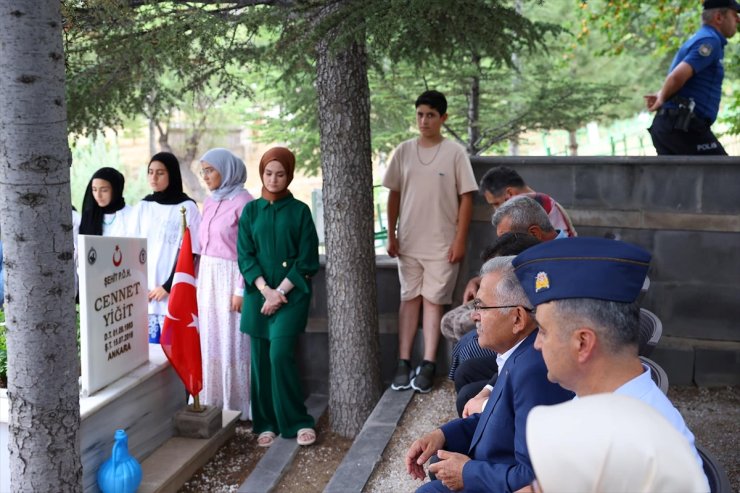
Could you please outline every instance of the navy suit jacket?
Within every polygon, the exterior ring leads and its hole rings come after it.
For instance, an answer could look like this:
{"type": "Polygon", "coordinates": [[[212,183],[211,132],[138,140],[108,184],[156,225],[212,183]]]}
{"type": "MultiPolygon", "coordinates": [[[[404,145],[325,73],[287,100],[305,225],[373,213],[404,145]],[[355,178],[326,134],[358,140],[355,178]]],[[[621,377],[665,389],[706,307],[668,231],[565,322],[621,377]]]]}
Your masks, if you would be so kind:
{"type": "Polygon", "coordinates": [[[547,370],[541,354],[533,345],[537,334],[537,329],[526,338],[506,361],[497,379],[483,413],[452,421],[441,427],[446,439],[444,450],[465,454],[471,458],[463,468],[464,492],[510,492],[530,484],[535,477],[528,454],[525,429],[527,415],[532,408],[538,405],[552,405],[572,399],[574,394],[547,380],[547,370]]]}

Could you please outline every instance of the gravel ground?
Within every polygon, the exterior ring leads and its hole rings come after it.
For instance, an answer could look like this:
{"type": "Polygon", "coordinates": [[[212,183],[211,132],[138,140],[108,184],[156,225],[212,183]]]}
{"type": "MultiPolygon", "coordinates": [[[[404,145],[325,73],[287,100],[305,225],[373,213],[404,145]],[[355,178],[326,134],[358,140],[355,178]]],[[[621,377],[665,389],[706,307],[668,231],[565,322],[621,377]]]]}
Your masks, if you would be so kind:
{"type": "MultiPolygon", "coordinates": [[[[689,387],[670,387],[669,395],[696,436],[697,441],[710,451],[726,470],[733,490],[740,493],[740,387],[727,387],[712,389],[689,387]]],[[[414,439],[456,417],[454,405],[454,386],[448,379],[438,381],[434,391],[428,394],[415,394],[390,441],[377,468],[363,491],[367,493],[412,492],[422,483],[407,476],[404,463],[405,453],[414,439]]],[[[237,434],[179,491],[183,493],[220,492],[235,492],[263,455],[264,450],[256,446],[256,437],[251,431],[251,423],[241,423],[237,428],[237,434]]],[[[315,445],[300,449],[292,465],[276,489],[277,493],[318,493],[322,491],[351,445],[351,440],[342,438],[328,431],[328,421],[325,414],[317,424],[318,438],[315,445]]]]}
{"type": "MultiPolygon", "coordinates": [[[[219,493],[236,492],[252,471],[267,449],[257,447],[257,437],[252,431],[252,422],[238,422],[235,437],[228,441],[206,465],[202,468],[180,489],[178,493],[219,493]]],[[[321,493],[352,444],[352,440],[341,437],[329,431],[327,414],[324,414],[317,423],[317,440],[312,446],[300,448],[292,464],[272,493],[321,493]]]]}
{"type": "Polygon", "coordinates": [[[457,417],[455,406],[455,395],[453,382],[445,378],[442,382],[437,382],[433,391],[427,394],[415,393],[388,445],[384,451],[382,460],[370,478],[364,490],[365,493],[385,493],[390,492],[399,493],[415,491],[423,482],[413,479],[406,473],[404,458],[407,451],[412,442],[424,434],[457,417]]]}
{"type": "Polygon", "coordinates": [[[683,416],[688,426],[695,435],[696,442],[708,450],[723,467],[727,473],[733,491],[740,493],[740,386],[708,389],[693,387],[670,387],[668,396],[683,416]]]}
{"type": "Polygon", "coordinates": [[[319,420],[317,424],[317,440],[313,445],[300,448],[289,469],[272,493],[321,493],[331,478],[349,449],[353,441],[329,431],[328,414],[325,413],[319,420]]]}
{"type": "MultiPolygon", "coordinates": [[[[670,387],[669,397],[679,410],[700,444],[710,451],[726,470],[733,490],[740,493],[740,387],[727,387],[712,389],[692,387],[670,387]]],[[[405,470],[404,457],[409,446],[417,438],[446,422],[457,417],[454,405],[454,385],[446,379],[432,393],[424,395],[416,394],[406,410],[384,454],[381,462],[364,489],[365,493],[382,493],[391,491],[399,493],[412,492],[422,483],[409,477],[405,470]]]]}
{"type": "Polygon", "coordinates": [[[236,492],[238,488],[246,479],[264,454],[266,449],[257,446],[257,437],[252,431],[252,421],[238,421],[235,436],[223,445],[207,464],[200,469],[179,491],[179,493],[219,493],[236,492]]]}

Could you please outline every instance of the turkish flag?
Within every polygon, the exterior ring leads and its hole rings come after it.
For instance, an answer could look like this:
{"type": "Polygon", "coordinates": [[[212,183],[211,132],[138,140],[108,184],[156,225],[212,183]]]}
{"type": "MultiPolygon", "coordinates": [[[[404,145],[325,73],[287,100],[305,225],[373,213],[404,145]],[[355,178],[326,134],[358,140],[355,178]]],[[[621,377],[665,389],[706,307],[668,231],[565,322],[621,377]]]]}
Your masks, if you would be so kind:
{"type": "Polygon", "coordinates": [[[165,354],[183,382],[189,395],[197,396],[202,389],[202,362],[199,331],[198,312],[196,293],[196,287],[190,230],[186,228],[182,241],[168,303],[168,308],[161,334],[160,343],[165,354]]]}

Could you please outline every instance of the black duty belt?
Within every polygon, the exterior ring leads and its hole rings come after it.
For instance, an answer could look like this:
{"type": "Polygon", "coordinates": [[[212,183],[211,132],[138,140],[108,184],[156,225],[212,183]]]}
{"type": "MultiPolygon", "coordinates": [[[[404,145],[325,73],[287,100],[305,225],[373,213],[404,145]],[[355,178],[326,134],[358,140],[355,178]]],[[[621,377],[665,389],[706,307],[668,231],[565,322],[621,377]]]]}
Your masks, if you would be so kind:
{"type": "MultiPolygon", "coordinates": [[[[679,109],[675,108],[661,108],[657,111],[657,115],[660,116],[675,117],[679,115],[679,109]]],[[[697,116],[699,115],[693,114],[692,120],[698,123],[707,127],[711,126],[710,120],[697,116]]]]}
{"type": "Polygon", "coordinates": [[[679,114],[679,110],[676,108],[660,108],[658,111],[658,115],[661,116],[676,116],[679,114]]]}

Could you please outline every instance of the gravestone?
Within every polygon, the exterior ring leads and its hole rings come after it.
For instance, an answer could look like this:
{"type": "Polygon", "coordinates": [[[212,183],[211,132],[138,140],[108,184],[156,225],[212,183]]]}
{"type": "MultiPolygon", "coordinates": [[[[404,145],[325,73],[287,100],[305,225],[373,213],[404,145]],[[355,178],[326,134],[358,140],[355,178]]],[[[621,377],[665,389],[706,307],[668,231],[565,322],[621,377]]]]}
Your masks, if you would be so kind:
{"type": "Polygon", "coordinates": [[[146,239],[79,235],[80,322],[81,340],[82,396],[90,395],[147,362],[149,358],[147,319],[147,250],[146,239]]]}

